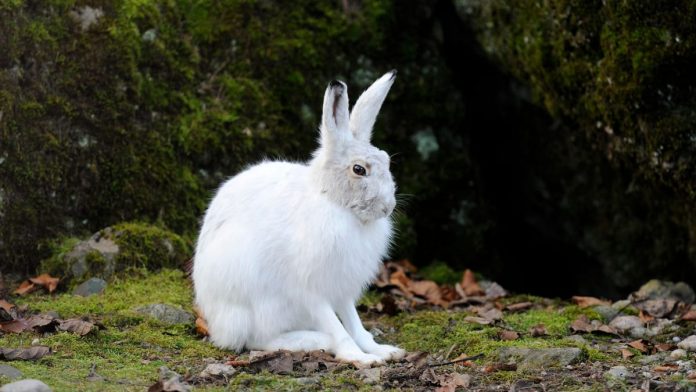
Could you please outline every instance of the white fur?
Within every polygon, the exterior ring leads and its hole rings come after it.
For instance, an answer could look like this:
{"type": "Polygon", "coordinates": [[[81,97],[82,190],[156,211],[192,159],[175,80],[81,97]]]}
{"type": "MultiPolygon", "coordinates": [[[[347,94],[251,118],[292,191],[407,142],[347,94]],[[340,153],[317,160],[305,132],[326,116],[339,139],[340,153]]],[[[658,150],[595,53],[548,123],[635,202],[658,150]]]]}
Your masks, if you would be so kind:
{"type": "Polygon", "coordinates": [[[393,346],[377,344],[363,326],[354,307],[363,290],[376,275],[382,258],[386,256],[392,233],[389,217],[395,205],[395,187],[389,169],[389,155],[370,144],[370,136],[378,111],[396,75],[392,71],[376,81],[359,99],[351,114],[348,109],[347,87],[341,82],[332,82],[325,92],[321,130],[320,146],[309,163],[264,162],[247,169],[223,184],[208,208],[197,244],[193,273],[196,302],[207,320],[211,340],[217,346],[230,349],[295,350],[323,349],[333,353],[340,359],[368,364],[403,357],[404,351],[393,346]],[[352,172],[355,163],[365,167],[369,175],[362,177],[352,172]]]}

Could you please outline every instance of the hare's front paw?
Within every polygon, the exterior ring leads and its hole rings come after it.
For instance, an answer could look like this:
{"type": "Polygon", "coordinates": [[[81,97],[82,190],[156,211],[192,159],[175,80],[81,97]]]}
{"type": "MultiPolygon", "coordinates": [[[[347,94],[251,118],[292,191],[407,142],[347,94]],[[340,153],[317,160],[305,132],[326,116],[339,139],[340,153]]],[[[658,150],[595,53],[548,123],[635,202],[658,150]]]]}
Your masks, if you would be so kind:
{"type": "Polygon", "coordinates": [[[381,358],[386,361],[391,360],[399,360],[405,356],[406,351],[400,348],[391,345],[379,344],[373,349],[368,352],[381,358]]]}
{"type": "Polygon", "coordinates": [[[362,365],[368,365],[383,364],[385,360],[376,355],[371,354],[367,354],[363,352],[355,350],[349,351],[344,351],[336,353],[336,359],[347,362],[358,363],[362,365]]]}

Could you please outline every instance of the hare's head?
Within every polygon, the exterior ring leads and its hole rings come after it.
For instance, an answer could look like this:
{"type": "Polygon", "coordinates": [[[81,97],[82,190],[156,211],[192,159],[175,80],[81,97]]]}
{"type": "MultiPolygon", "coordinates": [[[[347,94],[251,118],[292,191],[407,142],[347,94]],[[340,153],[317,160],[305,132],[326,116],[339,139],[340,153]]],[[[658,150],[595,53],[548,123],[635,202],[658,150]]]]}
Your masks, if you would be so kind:
{"type": "Polygon", "coordinates": [[[328,85],[324,98],[320,142],[320,148],[315,152],[312,167],[318,178],[320,190],[334,201],[349,209],[364,223],[389,216],[395,207],[395,185],[389,169],[390,159],[388,154],[370,144],[372,129],[381,106],[396,76],[396,71],[391,71],[373,83],[358,99],[351,112],[349,110],[347,87],[343,82],[333,81],[328,85]]]}

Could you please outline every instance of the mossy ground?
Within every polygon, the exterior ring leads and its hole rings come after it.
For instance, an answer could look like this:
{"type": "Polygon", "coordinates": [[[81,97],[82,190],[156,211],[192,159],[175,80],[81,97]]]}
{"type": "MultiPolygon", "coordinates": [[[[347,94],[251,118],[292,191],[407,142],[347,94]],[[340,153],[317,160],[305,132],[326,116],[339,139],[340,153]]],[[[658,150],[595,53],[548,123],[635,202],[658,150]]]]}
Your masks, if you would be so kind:
{"type": "MultiPolygon", "coordinates": [[[[57,312],[61,318],[85,317],[102,322],[106,328],[84,337],[65,332],[41,335],[33,333],[6,334],[0,338],[0,348],[27,347],[35,339],[52,348],[53,353],[37,361],[17,361],[9,363],[23,372],[24,377],[41,379],[56,390],[106,391],[143,390],[157,381],[159,367],[164,365],[182,375],[196,375],[210,362],[222,362],[233,353],[214,348],[211,344],[197,336],[192,325],[168,326],[134,312],[133,308],[150,303],[168,303],[192,312],[192,292],[190,283],[182,271],[165,269],[159,272],[136,271],[128,278],[116,278],[102,295],[84,298],[65,293],[51,295],[39,293],[16,299],[17,305],[26,305],[31,312],[57,312]],[[104,381],[88,381],[87,376],[94,365],[104,381]]],[[[464,318],[472,314],[464,311],[425,309],[390,316],[367,312],[362,315],[367,327],[385,331],[377,340],[397,344],[410,351],[426,351],[437,357],[451,350],[450,359],[462,353],[470,355],[482,353],[486,356],[476,364],[494,363],[493,352],[499,347],[581,347],[587,364],[620,362],[620,356],[603,352],[584,344],[568,339],[570,323],[581,313],[597,319],[597,313],[558,302],[525,296],[506,299],[508,303],[532,299],[536,304],[534,308],[520,313],[506,313],[502,324],[490,326],[464,322],[464,318]],[[503,341],[497,336],[503,328],[518,331],[522,337],[514,341],[503,341]],[[532,338],[527,331],[530,327],[541,323],[547,327],[548,336],[532,338]]],[[[242,388],[257,390],[369,390],[373,387],[364,383],[351,367],[341,367],[337,370],[313,374],[281,376],[265,372],[254,374],[239,372],[228,381],[195,386],[207,390],[224,390],[242,388]],[[308,384],[304,376],[309,376],[314,380],[308,384]]],[[[457,371],[473,374],[477,383],[508,386],[515,381],[532,375],[524,372],[504,371],[489,374],[459,367],[457,371]]],[[[566,385],[569,390],[588,390],[588,385],[561,371],[557,375],[559,385],[566,385]]],[[[378,301],[381,294],[369,291],[362,302],[368,306],[378,301]]],[[[451,366],[436,369],[441,372],[452,371],[451,366]]],[[[0,377],[0,384],[9,381],[0,377]]]]}

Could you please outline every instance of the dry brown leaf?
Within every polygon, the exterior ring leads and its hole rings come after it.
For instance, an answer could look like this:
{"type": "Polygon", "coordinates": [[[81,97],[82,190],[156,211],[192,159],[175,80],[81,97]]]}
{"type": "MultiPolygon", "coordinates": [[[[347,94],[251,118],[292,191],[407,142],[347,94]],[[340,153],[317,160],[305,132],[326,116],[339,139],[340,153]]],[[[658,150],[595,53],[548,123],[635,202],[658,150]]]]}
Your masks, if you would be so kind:
{"type": "Polygon", "coordinates": [[[573,303],[577,304],[581,308],[586,308],[591,306],[602,305],[610,305],[610,302],[593,297],[585,296],[573,296],[571,299],[573,303]]]}
{"type": "Polygon", "coordinates": [[[405,296],[411,296],[410,291],[408,288],[410,282],[412,281],[407,277],[405,273],[402,269],[398,269],[391,274],[389,278],[389,283],[397,287],[402,291],[405,296]]]}
{"type": "Polygon", "coordinates": [[[11,321],[0,323],[0,331],[8,332],[13,333],[22,333],[30,328],[27,322],[23,319],[17,319],[11,321]]]}
{"type": "Polygon", "coordinates": [[[10,349],[0,348],[0,358],[7,360],[37,360],[47,355],[51,352],[50,348],[46,346],[34,346],[24,349],[10,349]]]}
{"type": "Polygon", "coordinates": [[[634,356],[635,354],[631,351],[625,348],[621,348],[620,350],[623,359],[628,359],[634,356]]]}
{"type": "Polygon", "coordinates": [[[439,375],[436,378],[436,379],[440,386],[434,391],[439,392],[455,392],[458,387],[466,388],[470,385],[471,376],[465,374],[455,373],[449,373],[451,374],[439,375]]]}
{"type": "Polygon", "coordinates": [[[66,331],[75,333],[81,336],[84,336],[97,329],[94,323],[78,319],[69,319],[67,320],[59,320],[59,325],[58,323],[57,329],[61,331],[66,331]]]}
{"type": "Polygon", "coordinates": [[[291,374],[293,369],[293,357],[291,352],[283,350],[278,350],[280,351],[268,352],[251,351],[248,366],[259,371],[263,370],[267,370],[272,373],[279,374],[291,374]]]}
{"type": "Polygon", "coordinates": [[[652,316],[648,314],[642,310],[640,310],[639,313],[639,319],[645,324],[649,323],[655,320],[655,317],[652,316]]]}
{"type": "Polygon", "coordinates": [[[659,352],[670,351],[676,348],[677,347],[673,344],[669,343],[659,343],[654,345],[655,349],[659,352]]]}
{"type": "Polygon", "coordinates": [[[482,317],[470,316],[468,316],[464,318],[465,322],[481,324],[482,325],[488,325],[493,323],[493,321],[482,317]]]}
{"type": "Polygon", "coordinates": [[[403,269],[405,271],[410,273],[414,273],[418,270],[416,266],[411,263],[408,259],[403,259],[393,262],[393,263],[397,265],[403,269]]]}
{"type": "Polygon", "coordinates": [[[410,281],[407,287],[409,291],[413,294],[417,295],[426,299],[429,303],[445,307],[447,306],[447,302],[442,299],[442,294],[440,288],[436,282],[425,280],[421,281],[410,281]]]}
{"type": "Polygon", "coordinates": [[[495,308],[486,309],[481,308],[477,312],[479,316],[491,321],[492,322],[502,320],[503,316],[503,314],[499,309],[495,308]]]}
{"type": "Polygon", "coordinates": [[[0,321],[10,321],[17,318],[17,310],[15,305],[10,303],[3,299],[0,299],[0,321]]]}
{"type": "Polygon", "coordinates": [[[679,366],[676,364],[666,364],[662,365],[654,366],[653,371],[658,372],[670,372],[675,371],[679,369],[679,366]]]}
{"type": "Polygon", "coordinates": [[[629,346],[634,348],[638,350],[643,353],[647,352],[648,350],[647,346],[644,343],[642,339],[638,339],[640,340],[631,341],[633,342],[628,343],[629,346]]]}
{"type": "Polygon", "coordinates": [[[686,321],[696,321],[696,310],[690,310],[685,313],[685,314],[681,316],[681,320],[686,321]]]}
{"type": "Polygon", "coordinates": [[[521,303],[517,303],[506,306],[506,310],[513,312],[526,310],[532,307],[534,303],[528,302],[519,302],[521,303]]]}
{"type": "Polygon", "coordinates": [[[24,295],[29,293],[35,290],[36,289],[36,285],[30,281],[28,280],[27,280],[22,282],[18,288],[14,291],[14,294],[20,295],[24,295]]]}
{"type": "Polygon", "coordinates": [[[544,336],[548,334],[546,328],[544,324],[539,324],[534,326],[529,329],[529,332],[532,337],[537,337],[544,336]]]}
{"type": "Polygon", "coordinates": [[[477,282],[473,273],[470,269],[466,269],[463,274],[462,279],[460,284],[466,296],[473,296],[484,295],[485,291],[481,288],[477,282]]]}
{"type": "Polygon", "coordinates": [[[60,322],[52,316],[44,314],[40,315],[33,315],[26,319],[26,321],[31,329],[33,329],[39,332],[43,332],[54,331],[56,325],[60,322]]]}
{"type": "Polygon", "coordinates": [[[29,281],[35,284],[43,287],[47,289],[49,293],[51,293],[56,290],[60,279],[53,277],[45,273],[38,276],[29,279],[29,281]]]}
{"type": "Polygon", "coordinates": [[[14,308],[17,306],[3,299],[0,299],[0,308],[8,313],[14,308]]]}
{"type": "Polygon", "coordinates": [[[519,338],[519,334],[517,332],[508,330],[503,330],[499,332],[499,339],[509,341],[516,340],[519,338]]]}
{"type": "Polygon", "coordinates": [[[501,371],[516,371],[517,369],[517,365],[513,363],[508,364],[500,363],[493,363],[495,364],[488,365],[484,368],[484,372],[487,373],[491,373],[501,371]]]}
{"type": "Polygon", "coordinates": [[[581,315],[575,320],[571,323],[570,328],[572,332],[580,332],[589,333],[600,332],[613,335],[618,335],[618,331],[609,325],[603,324],[597,320],[590,321],[586,315],[581,315]]]}

